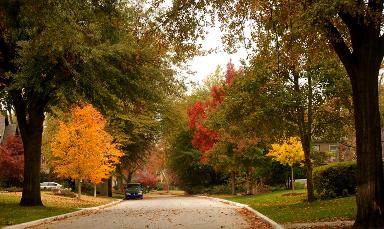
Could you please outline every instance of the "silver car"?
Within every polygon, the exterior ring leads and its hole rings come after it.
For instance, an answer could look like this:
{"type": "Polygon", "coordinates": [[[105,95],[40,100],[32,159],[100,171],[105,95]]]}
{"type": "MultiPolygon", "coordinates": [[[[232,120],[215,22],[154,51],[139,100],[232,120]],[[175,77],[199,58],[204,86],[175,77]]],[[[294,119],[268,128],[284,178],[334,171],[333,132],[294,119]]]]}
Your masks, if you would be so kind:
{"type": "Polygon", "coordinates": [[[47,190],[51,190],[58,189],[62,188],[62,185],[58,183],[54,182],[44,182],[40,183],[40,189],[47,190]]]}

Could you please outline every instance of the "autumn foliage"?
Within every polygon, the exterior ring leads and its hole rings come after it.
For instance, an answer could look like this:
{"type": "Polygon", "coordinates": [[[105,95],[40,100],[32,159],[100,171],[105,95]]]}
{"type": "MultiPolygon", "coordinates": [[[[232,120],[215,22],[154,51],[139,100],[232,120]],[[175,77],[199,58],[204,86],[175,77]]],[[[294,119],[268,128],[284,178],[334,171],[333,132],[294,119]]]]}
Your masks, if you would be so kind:
{"type": "Polygon", "coordinates": [[[17,186],[21,184],[23,178],[24,162],[24,153],[23,146],[21,138],[17,135],[10,135],[0,146],[0,177],[7,186],[17,186]]]}
{"type": "Polygon", "coordinates": [[[157,176],[150,173],[147,173],[140,170],[137,174],[137,178],[136,181],[146,187],[152,188],[152,189],[156,187],[158,181],[157,176]]]}
{"type": "MultiPolygon", "coordinates": [[[[188,118],[189,128],[194,130],[195,132],[193,136],[192,143],[193,147],[197,149],[203,153],[201,157],[202,162],[207,162],[207,156],[208,152],[219,140],[219,134],[213,130],[205,126],[203,122],[207,120],[209,112],[212,112],[223,102],[225,94],[224,87],[222,86],[216,85],[211,88],[210,98],[205,101],[198,101],[188,108],[188,118]]],[[[229,86],[231,85],[235,76],[236,72],[233,65],[230,61],[227,65],[227,69],[225,75],[225,83],[229,86]]]]}
{"type": "Polygon", "coordinates": [[[304,153],[302,147],[301,141],[296,137],[292,137],[280,144],[272,144],[272,148],[267,155],[271,157],[275,160],[284,165],[292,166],[296,163],[299,163],[304,160],[304,153]]]}
{"type": "Polygon", "coordinates": [[[87,105],[82,108],[78,107],[71,110],[71,121],[67,123],[61,122],[59,126],[59,130],[53,141],[52,146],[53,166],[55,171],[62,177],[78,180],[88,180],[95,184],[100,183],[103,179],[108,177],[115,167],[123,153],[119,151],[117,145],[112,143],[112,138],[110,134],[105,131],[106,121],[100,113],[90,105],[87,105]]]}
{"type": "MultiPolygon", "coordinates": [[[[298,137],[292,137],[279,144],[272,144],[272,148],[267,155],[282,164],[290,166],[291,170],[291,181],[295,180],[294,179],[293,166],[297,163],[301,163],[304,159],[304,152],[302,146],[302,144],[298,137]]],[[[292,189],[294,189],[294,186],[292,182],[292,189]]]]}

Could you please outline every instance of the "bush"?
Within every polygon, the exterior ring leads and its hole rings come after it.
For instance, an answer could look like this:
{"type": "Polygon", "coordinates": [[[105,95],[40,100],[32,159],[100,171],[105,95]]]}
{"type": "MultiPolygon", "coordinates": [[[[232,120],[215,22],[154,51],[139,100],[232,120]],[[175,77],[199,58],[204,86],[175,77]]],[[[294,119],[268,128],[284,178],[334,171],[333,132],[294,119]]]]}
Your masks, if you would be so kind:
{"type": "Polygon", "coordinates": [[[14,186],[10,187],[0,188],[1,191],[12,192],[20,192],[22,191],[22,187],[15,187],[14,186]]]}
{"type": "Polygon", "coordinates": [[[229,185],[215,185],[217,186],[213,186],[207,189],[207,193],[210,194],[231,194],[231,189],[229,185]]]}
{"type": "Polygon", "coordinates": [[[306,187],[305,183],[299,182],[296,181],[294,184],[295,191],[296,190],[303,189],[307,188],[306,187]]]}
{"type": "Polygon", "coordinates": [[[333,198],[355,194],[357,190],[357,183],[356,178],[357,170],[357,166],[355,160],[350,162],[340,162],[318,167],[314,169],[313,174],[314,188],[317,195],[322,199],[326,199],[333,198]]]}
{"type": "Polygon", "coordinates": [[[53,190],[54,195],[59,195],[68,197],[72,197],[73,198],[77,196],[77,194],[73,193],[70,188],[66,188],[62,189],[57,189],[53,190]]]}

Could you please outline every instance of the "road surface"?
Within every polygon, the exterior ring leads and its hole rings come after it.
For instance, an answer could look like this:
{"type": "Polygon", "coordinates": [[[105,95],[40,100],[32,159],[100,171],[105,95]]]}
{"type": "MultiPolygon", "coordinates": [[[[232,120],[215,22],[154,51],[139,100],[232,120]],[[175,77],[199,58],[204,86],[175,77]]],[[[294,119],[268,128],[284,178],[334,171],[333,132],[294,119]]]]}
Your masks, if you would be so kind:
{"type": "Polygon", "coordinates": [[[88,229],[107,228],[152,229],[162,228],[171,229],[179,229],[183,228],[192,229],[229,228],[240,229],[253,228],[248,218],[241,214],[241,210],[237,207],[207,198],[199,197],[172,196],[168,196],[146,197],[142,200],[130,200],[124,201],[114,206],[83,215],[71,217],[59,221],[55,221],[32,227],[33,228],[49,228],[56,229],[81,228],[88,229]]]}

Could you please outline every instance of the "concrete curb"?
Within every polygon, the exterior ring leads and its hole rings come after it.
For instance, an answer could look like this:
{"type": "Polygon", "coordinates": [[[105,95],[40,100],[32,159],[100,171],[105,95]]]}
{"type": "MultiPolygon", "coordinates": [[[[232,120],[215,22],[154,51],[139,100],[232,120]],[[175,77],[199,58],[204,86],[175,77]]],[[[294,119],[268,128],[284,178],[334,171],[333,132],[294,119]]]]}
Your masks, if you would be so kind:
{"type": "Polygon", "coordinates": [[[289,229],[305,228],[324,227],[328,228],[343,227],[352,226],[354,223],[354,221],[335,221],[331,222],[321,222],[305,223],[301,223],[283,224],[284,228],[289,229]]]}
{"type": "Polygon", "coordinates": [[[77,211],[72,212],[60,215],[50,217],[37,220],[15,225],[9,226],[4,227],[4,229],[20,229],[27,228],[31,227],[50,222],[64,219],[88,213],[91,213],[95,211],[110,207],[118,204],[124,200],[122,198],[121,200],[117,200],[107,204],[89,208],[84,208],[77,211]]]}
{"type": "Polygon", "coordinates": [[[260,218],[271,225],[274,229],[283,229],[285,228],[281,225],[280,225],[271,219],[261,213],[250,207],[248,205],[242,204],[235,202],[218,198],[205,196],[197,196],[200,197],[207,198],[215,200],[221,202],[236,206],[241,208],[245,208],[256,215],[256,216],[260,218]]]}

